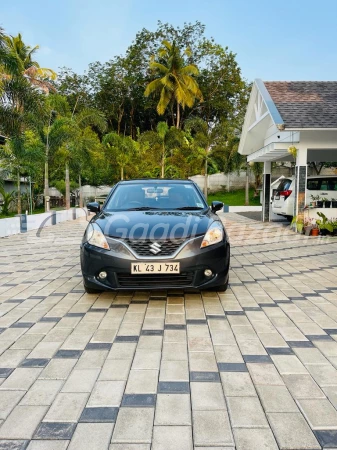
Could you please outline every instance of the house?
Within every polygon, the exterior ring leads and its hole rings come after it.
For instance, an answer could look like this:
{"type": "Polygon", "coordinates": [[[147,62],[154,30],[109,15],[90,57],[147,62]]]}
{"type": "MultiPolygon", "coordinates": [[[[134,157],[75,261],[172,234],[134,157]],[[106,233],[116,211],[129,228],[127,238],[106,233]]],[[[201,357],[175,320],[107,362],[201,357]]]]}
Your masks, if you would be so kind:
{"type": "Polygon", "coordinates": [[[303,215],[305,200],[306,181],[309,162],[337,162],[337,81],[328,82],[320,81],[280,81],[264,82],[260,79],[256,79],[253,85],[243,127],[239,148],[239,153],[247,156],[248,162],[264,162],[263,189],[263,204],[262,221],[269,221],[270,213],[270,198],[271,162],[295,161],[296,190],[295,195],[295,215],[303,215]],[[289,147],[297,147],[295,159],[288,151],[289,147]]]}

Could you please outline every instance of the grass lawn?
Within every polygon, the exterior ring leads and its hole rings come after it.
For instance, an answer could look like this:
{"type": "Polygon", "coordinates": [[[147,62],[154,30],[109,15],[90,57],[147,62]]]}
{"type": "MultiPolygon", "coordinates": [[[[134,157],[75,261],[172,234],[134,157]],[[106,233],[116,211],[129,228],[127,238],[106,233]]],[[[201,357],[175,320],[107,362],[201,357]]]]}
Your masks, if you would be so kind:
{"type": "MultiPolygon", "coordinates": [[[[232,206],[241,206],[245,205],[245,192],[244,188],[239,190],[229,192],[225,191],[220,191],[214,194],[208,194],[208,202],[210,205],[212,201],[220,201],[227,205],[232,206]]],[[[249,206],[261,206],[260,201],[260,196],[254,198],[254,189],[252,188],[249,193],[249,206]]]]}
{"type": "MultiPolygon", "coordinates": [[[[45,212],[44,205],[33,210],[33,214],[40,214],[45,212]]],[[[2,215],[0,212],[0,219],[15,217],[17,213],[16,212],[12,212],[8,215],[2,215]]],[[[50,210],[51,214],[54,211],[60,211],[66,209],[63,207],[55,207],[50,210]]],[[[23,209],[22,213],[24,214],[25,212],[23,209]]]]}

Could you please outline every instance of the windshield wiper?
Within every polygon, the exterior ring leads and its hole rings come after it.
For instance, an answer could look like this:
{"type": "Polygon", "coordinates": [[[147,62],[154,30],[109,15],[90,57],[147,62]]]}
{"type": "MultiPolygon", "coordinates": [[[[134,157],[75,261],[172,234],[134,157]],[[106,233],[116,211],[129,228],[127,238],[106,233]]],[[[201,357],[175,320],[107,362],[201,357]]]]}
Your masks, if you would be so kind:
{"type": "Polygon", "coordinates": [[[161,208],[151,207],[144,206],[140,207],[128,208],[127,211],[139,211],[154,210],[159,209],[161,208]]]}
{"type": "Polygon", "coordinates": [[[178,210],[201,210],[205,209],[204,207],[190,206],[183,206],[185,207],[175,208],[178,210]]]}

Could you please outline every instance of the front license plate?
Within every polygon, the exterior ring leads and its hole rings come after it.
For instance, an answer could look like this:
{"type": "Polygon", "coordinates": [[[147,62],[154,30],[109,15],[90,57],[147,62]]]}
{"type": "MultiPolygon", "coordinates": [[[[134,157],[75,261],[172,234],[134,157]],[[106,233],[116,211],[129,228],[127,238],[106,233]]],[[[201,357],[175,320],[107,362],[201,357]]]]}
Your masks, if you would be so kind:
{"type": "Polygon", "coordinates": [[[162,263],[155,262],[157,263],[131,263],[131,274],[151,274],[149,273],[156,274],[180,274],[180,263],[168,263],[160,262],[162,263]]]}

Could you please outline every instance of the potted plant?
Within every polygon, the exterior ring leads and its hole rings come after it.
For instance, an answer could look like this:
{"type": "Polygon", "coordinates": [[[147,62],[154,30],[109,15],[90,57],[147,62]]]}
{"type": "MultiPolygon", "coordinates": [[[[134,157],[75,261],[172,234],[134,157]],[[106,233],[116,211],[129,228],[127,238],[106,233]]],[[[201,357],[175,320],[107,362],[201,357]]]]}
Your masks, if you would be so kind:
{"type": "Polygon", "coordinates": [[[316,198],[316,207],[319,208],[323,208],[323,201],[319,195],[317,195],[316,198]]]}
{"type": "Polygon", "coordinates": [[[337,236],[337,218],[333,218],[335,219],[331,219],[330,223],[331,223],[333,230],[332,232],[333,236],[337,236]]]}
{"type": "Polygon", "coordinates": [[[337,208],[337,199],[333,198],[331,200],[331,204],[332,208],[337,208]]]}
{"type": "Polygon", "coordinates": [[[304,220],[301,218],[296,217],[298,216],[294,216],[291,223],[290,227],[295,229],[298,233],[302,234],[304,226],[304,220]]]}
{"type": "Polygon", "coordinates": [[[328,219],[323,213],[319,212],[316,214],[321,218],[316,220],[316,224],[317,224],[320,231],[321,236],[325,236],[329,233],[328,232],[332,233],[333,231],[333,227],[331,223],[328,219]]]}
{"type": "Polygon", "coordinates": [[[322,200],[323,203],[324,201],[324,208],[330,208],[331,206],[331,202],[328,198],[324,197],[320,200],[322,200]]]}
{"type": "Polygon", "coordinates": [[[318,236],[319,234],[319,229],[317,224],[315,223],[313,223],[313,226],[311,230],[311,236],[318,236]]]}
{"type": "Polygon", "coordinates": [[[319,200],[319,195],[316,196],[312,195],[309,197],[313,200],[312,201],[311,203],[313,207],[316,207],[317,200],[319,200]]]}
{"type": "Polygon", "coordinates": [[[304,219],[304,233],[306,236],[310,236],[313,226],[313,219],[308,217],[304,219]]]}

